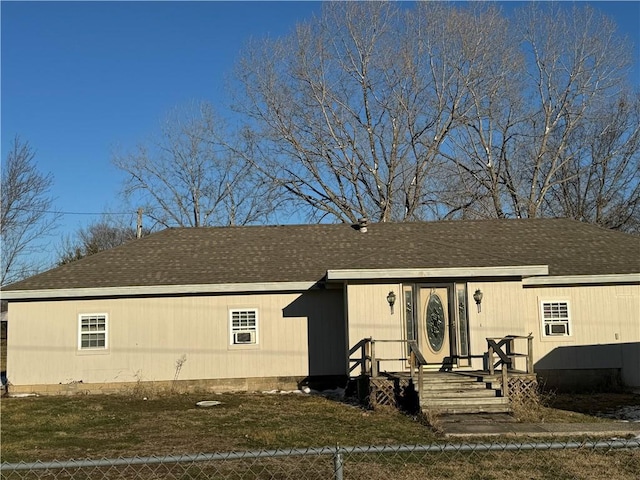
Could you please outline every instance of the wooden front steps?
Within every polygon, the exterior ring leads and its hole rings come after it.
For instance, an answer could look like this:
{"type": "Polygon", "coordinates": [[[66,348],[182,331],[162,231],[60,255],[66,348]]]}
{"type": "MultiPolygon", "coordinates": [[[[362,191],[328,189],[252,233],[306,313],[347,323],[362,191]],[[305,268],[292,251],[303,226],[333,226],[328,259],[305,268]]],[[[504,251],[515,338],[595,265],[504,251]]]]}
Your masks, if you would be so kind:
{"type": "Polygon", "coordinates": [[[419,392],[419,402],[422,410],[438,414],[483,413],[507,413],[511,411],[508,398],[503,396],[498,383],[491,377],[485,377],[468,372],[461,373],[447,372],[437,372],[432,373],[425,373],[423,382],[419,392]]]}
{"type": "Polygon", "coordinates": [[[360,400],[373,408],[377,406],[395,406],[414,413],[419,409],[436,413],[511,413],[510,400],[537,399],[537,380],[533,369],[532,336],[507,335],[499,338],[487,338],[488,371],[457,370],[453,371],[432,370],[436,365],[427,362],[415,340],[382,339],[364,338],[350,349],[350,372],[360,370],[355,389],[360,400]],[[403,357],[384,357],[376,354],[376,344],[400,343],[404,352],[406,347],[409,353],[403,357]],[[398,372],[384,369],[385,362],[400,362],[405,362],[405,370],[398,372]],[[527,341],[527,353],[516,353],[515,343],[527,341]],[[526,358],[526,367],[524,371],[516,369],[516,360],[526,358]]]}

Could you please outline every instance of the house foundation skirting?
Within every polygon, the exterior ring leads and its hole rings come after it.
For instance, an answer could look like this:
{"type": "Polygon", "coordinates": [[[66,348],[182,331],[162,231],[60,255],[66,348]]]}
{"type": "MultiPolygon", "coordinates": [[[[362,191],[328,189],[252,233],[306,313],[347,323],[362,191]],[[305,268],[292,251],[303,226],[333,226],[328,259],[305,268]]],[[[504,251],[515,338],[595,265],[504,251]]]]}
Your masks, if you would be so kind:
{"type": "Polygon", "coordinates": [[[399,377],[380,377],[372,378],[364,375],[351,380],[351,394],[355,393],[360,403],[369,408],[374,409],[382,407],[392,407],[411,412],[416,412],[419,408],[419,403],[418,396],[413,383],[409,378],[399,377]]]}
{"type": "Polygon", "coordinates": [[[560,393],[584,393],[621,391],[625,386],[629,387],[634,385],[625,385],[622,377],[621,368],[600,368],[578,369],[540,369],[536,368],[540,384],[543,389],[560,393]]]}
{"type": "Polygon", "coordinates": [[[77,382],[65,384],[27,385],[16,385],[10,384],[7,391],[8,395],[19,394],[54,395],[99,394],[126,394],[146,396],[157,394],[166,394],[174,392],[185,393],[197,393],[201,392],[218,393],[246,391],[247,392],[256,392],[276,390],[295,390],[307,385],[313,389],[333,385],[338,385],[342,376],[319,376],[315,377],[293,376],[284,377],[262,377],[165,381],[146,381],[102,383],[89,383],[77,382]]]}

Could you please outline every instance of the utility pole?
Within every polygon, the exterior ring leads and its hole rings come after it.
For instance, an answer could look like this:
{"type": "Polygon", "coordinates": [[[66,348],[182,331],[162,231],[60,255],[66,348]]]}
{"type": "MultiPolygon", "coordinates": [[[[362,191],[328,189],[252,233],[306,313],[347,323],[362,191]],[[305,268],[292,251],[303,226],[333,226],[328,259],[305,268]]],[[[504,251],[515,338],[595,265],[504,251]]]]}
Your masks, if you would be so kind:
{"type": "Polygon", "coordinates": [[[137,211],[137,221],[136,238],[141,238],[142,234],[142,216],[143,210],[140,206],[137,211]]]}

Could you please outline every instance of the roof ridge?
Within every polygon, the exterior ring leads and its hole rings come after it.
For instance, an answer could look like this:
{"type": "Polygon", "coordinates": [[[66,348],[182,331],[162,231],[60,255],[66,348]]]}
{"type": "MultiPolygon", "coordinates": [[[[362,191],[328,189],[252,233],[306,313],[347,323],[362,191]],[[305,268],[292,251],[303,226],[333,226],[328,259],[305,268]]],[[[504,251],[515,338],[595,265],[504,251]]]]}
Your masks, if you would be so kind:
{"type": "Polygon", "coordinates": [[[468,219],[443,221],[383,222],[369,224],[369,231],[363,234],[347,223],[208,227],[179,227],[167,228],[116,247],[52,269],[27,279],[2,287],[8,290],[35,290],[138,285],[168,285],[319,281],[326,275],[327,270],[344,269],[380,270],[440,267],[453,268],[537,265],[549,265],[549,275],[602,275],[640,272],[639,236],[623,235],[569,219],[468,219]]]}

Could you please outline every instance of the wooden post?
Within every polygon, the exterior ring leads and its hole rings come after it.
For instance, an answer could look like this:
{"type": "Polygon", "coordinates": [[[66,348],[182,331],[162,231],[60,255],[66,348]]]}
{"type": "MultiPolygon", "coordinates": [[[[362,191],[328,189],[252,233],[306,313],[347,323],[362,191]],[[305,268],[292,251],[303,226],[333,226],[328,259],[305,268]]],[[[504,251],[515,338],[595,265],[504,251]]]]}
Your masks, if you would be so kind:
{"type": "Polygon", "coordinates": [[[509,338],[511,339],[508,339],[505,346],[506,350],[506,354],[508,358],[508,366],[512,368],[512,369],[516,369],[515,368],[516,357],[512,355],[515,353],[515,341],[513,338],[509,338]]]}
{"type": "Polygon", "coordinates": [[[372,378],[374,378],[378,376],[378,367],[376,358],[375,353],[375,342],[372,338],[370,341],[371,347],[371,374],[372,378]]]}
{"type": "Polygon", "coordinates": [[[415,359],[415,355],[412,349],[411,348],[409,356],[410,370],[410,379],[411,381],[414,385],[415,387],[414,377],[415,359]]]}
{"type": "Polygon", "coordinates": [[[527,373],[532,375],[533,371],[533,336],[529,335],[528,340],[527,338],[528,343],[527,356],[527,373]]]}
{"type": "Polygon", "coordinates": [[[503,362],[502,367],[502,383],[503,397],[507,397],[507,399],[509,395],[508,386],[508,368],[507,364],[503,362]]]}
{"type": "Polygon", "coordinates": [[[370,370],[368,367],[368,363],[370,356],[370,338],[363,340],[362,350],[361,371],[362,375],[370,375],[370,370]]]}
{"type": "Polygon", "coordinates": [[[418,385],[416,389],[416,391],[420,392],[422,389],[424,380],[423,371],[423,366],[421,362],[418,368],[418,385]]]}
{"type": "Polygon", "coordinates": [[[488,358],[489,368],[489,372],[492,376],[494,373],[494,368],[493,359],[494,351],[493,347],[490,343],[488,346],[488,358]]]}

